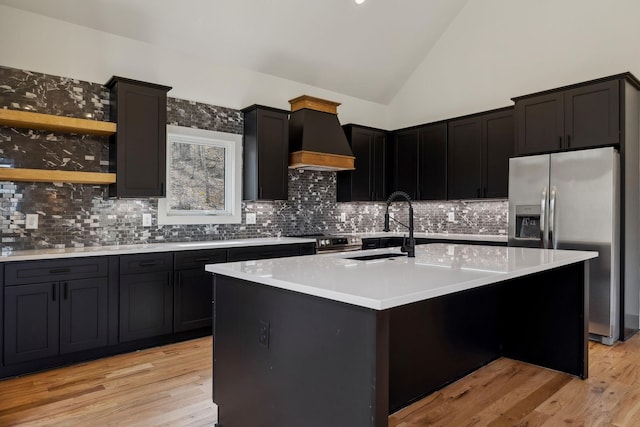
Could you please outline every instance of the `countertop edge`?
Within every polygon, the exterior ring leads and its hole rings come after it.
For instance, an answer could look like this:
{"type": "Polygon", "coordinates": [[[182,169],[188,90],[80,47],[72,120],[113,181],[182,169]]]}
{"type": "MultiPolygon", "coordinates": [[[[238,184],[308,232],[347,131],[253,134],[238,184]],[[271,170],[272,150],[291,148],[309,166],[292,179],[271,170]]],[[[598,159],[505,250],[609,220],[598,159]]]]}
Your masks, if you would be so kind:
{"type": "Polygon", "coordinates": [[[237,247],[243,247],[311,243],[315,243],[316,239],[292,237],[275,237],[273,238],[265,238],[222,240],[195,242],[174,242],[131,245],[121,245],[79,248],[51,249],[42,249],[18,251],[8,255],[0,255],[0,262],[40,260],[119,255],[164,252],[174,252],[207,249],[225,249],[237,247]]]}

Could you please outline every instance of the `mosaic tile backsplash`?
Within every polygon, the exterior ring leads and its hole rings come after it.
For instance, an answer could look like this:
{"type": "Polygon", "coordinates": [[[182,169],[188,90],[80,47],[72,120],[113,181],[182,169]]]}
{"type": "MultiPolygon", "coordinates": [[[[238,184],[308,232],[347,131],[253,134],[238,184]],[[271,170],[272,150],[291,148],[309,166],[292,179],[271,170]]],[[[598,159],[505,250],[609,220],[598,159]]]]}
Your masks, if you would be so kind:
{"type": "MultiPolygon", "coordinates": [[[[177,242],[344,232],[373,232],[382,230],[385,203],[336,203],[336,175],[332,172],[293,170],[289,172],[289,200],[269,202],[242,202],[242,224],[206,225],[156,225],[158,199],[110,199],[105,186],[75,184],[0,182],[0,226],[3,251],[57,247],[56,248],[163,242],[177,242]],[[38,229],[26,229],[26,213],[39,215],[38,229]],[[142,227],[142,214],[152,213],[153,227],[142,227]],[[254,212],[257,216],[256,225],[245,225],[246,212],[254,212]],[[346,222],[339,221],[342,213],[346,215],[346,222]]],[[[108,92],[102,85],[0,66],[0,108],[17,109],[109,121],[108,92]]],[[[32,168],[105,172],[108,168],[108,146],[106,137],[64,134],[0,126],[0,164],[32,168]]],[[[494,201],[414,202],[416,231],[470,234],[505,234],[507,221],[507,202],[503,200],[494,201]],[[449,221],[449,212],[454,212],[454,221],[449,221]]],[[[168,124],[241,134],[243,125],[242,113],[237,110],[168,97],[168,124]]],[[[406,203],[394,202],[390,209],[399,221],[406,221],[406,203]]],[[[394,231],[403,231],[399,225],[394,231]]]]}

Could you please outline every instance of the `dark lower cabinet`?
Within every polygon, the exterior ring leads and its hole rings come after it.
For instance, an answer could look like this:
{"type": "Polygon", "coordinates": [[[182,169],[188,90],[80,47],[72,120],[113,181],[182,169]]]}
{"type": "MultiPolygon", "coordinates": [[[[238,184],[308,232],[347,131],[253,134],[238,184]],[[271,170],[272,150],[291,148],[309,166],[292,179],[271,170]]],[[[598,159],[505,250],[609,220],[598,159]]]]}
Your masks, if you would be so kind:
{"type": "Polygon", "coordinates": [[[176,252],[174,256],[174,265],[175,265],[173,326],[174,332],[179,332],[203,328],[210,328],[212,324],[212,306],[213,300],[212,275],[204,270],[205,265],[227,261],[227,249],[215,249],[213,250],[203,250],[176,252]]]}
{"type": "Polygon", "coordinates": [[[15,286],[7,286],[4,291],[5,297],[4,363],[7,365],[55,356],[59,353],[59,286],[56,282],[15,286]]]}
{"type": "Polygon", "coordinates": [[[211,327],[212,321],[212,279],[211,274],[201,269],[184,269],[175,272],[174,300],[173,327],[175,332],[197,329],[203,327],[211,327]]]}
{"type": "Polygon", "coordinates": [[[166,264],[150,259],[156,257],[165,258],[168,254],[157,254],[131,255],[121,256],[120,294],[120,314],[119,337],[122,342],[168,334],[172,333],[173,303],[173,293],[172,270],[164,268],[166,264]],[[139,269],[147,269],[151,271],[122,273],[123,264],[135,264],[142,265],[139,269]]]}
{"type": "Polygon", "coordinates": [[[72,363],[202,336],[212,333],[212,288],[213,276],[204,269],[205,265],[230,260],[246,260],[315,254],[315,243],[274,245],[88,257],[33,261],[20,261],[0,263],[0,378],[12,376],[72,363]]]}
{"type": "Polygon", "coordinates": [[[107,346],[107,319],[108,291],[106,278],[92,278],[65,281],[9,286],[5,287],[5,314],[4,359],[6,365],[45,358],[78,351],[107,346]]]}
{"type": "Polygon", "coordinates": [[[107,345],[108,333],[107,321],[108,297],[108,280],[104,278],[93,278],[91,279],[74,280],[61,283],[60,316],[60,350],[61,354],[101,347],[107,345]]]}

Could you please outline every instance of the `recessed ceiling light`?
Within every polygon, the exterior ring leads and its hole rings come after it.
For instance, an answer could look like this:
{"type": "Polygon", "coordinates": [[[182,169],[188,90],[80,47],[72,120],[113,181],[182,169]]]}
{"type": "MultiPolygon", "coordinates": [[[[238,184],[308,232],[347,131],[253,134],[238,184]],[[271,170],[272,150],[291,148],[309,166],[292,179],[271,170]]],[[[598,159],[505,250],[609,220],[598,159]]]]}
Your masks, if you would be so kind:
{"type": "Polygon", "coordinates": [[[360,4],[364,3],[365,0],[355,0],[356,4],[360,4]]]}

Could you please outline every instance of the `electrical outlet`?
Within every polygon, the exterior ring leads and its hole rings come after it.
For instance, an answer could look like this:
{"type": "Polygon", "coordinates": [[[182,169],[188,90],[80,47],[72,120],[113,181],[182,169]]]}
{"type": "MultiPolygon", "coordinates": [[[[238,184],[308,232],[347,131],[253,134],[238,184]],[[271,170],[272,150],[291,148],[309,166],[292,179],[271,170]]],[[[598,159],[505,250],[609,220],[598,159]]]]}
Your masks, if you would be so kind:
{"type": "Polygon", "coordinates": [[[448,212],[448,222],[455,222],[455,213],[453,212],[448,212]]]}
{"type": "Polygon", "coordinates": [[[142,215],[142,223],[143,227],[150,227],[152,224],[152,215],[147,213],[142,215]]]}
{"type": "Polygon", "coordinates": [[[268,348],[269,346],[270,330],[270,326],[269,322],[263,321],[261,319],[260,323],[259,332],[259,343],[264,346],[268,348]]]}
{"type": "Polygon", "coordinates": [[[344,212],[343,211],[340,215],[340,221],[342,222],[346,222],[346,213],[344,212]]]}
{"type": "Polygon", "coordinates": [[[25,229],[38,229],[38,214],[27,214],[26,217],[25,229]]]}
{"type": "Polygon", "coordinates": [[[250,225],[255,224],[256,224],[256,213],[247,213],[246,216],[246,224],[250,225]]]}

